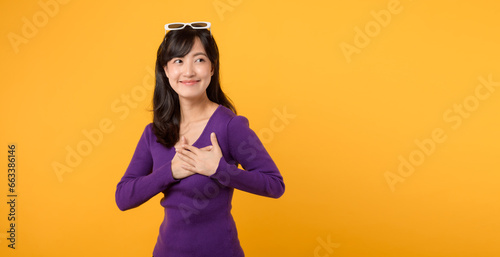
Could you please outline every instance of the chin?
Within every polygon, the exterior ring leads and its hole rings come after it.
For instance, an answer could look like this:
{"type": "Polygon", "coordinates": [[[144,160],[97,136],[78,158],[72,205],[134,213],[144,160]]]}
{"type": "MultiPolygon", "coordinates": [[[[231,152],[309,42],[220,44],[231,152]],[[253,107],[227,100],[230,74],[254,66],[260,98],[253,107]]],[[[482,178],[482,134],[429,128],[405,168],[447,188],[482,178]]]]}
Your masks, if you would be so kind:
{"type": "Polygon", "coordinates": [[[201,94],[179,94],[179,98],[181,98],[189,100],[195,100],[199,99],[203,97],[203,94],[199,93],[201,94]]]}

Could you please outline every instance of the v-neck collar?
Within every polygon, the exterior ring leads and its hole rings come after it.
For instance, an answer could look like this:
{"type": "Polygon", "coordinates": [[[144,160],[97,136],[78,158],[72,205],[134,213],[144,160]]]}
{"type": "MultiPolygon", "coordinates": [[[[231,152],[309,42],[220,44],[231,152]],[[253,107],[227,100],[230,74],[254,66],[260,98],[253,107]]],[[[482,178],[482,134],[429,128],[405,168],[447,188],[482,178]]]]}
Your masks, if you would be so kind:
{"type": "Polygon", "coordinates": [[[212,122],[214,118],[214,117],[221,108],[222,106],[220,103],[219,105],[214,112],[213,112],[199,137],[196,140],[192,145],[193,146],[195,146],[207,132],[208,129],[212,122]]]}

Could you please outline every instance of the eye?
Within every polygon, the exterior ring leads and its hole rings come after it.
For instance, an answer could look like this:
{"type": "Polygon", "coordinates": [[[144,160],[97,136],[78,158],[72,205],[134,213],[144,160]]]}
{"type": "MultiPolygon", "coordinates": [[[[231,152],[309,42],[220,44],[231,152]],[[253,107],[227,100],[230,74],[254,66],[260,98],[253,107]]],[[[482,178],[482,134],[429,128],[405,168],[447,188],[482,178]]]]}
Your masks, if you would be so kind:
{"type": "Polygon", "coordinates": [[[182,60],[180,59],[177,59],[173,60],[173,63],[182,63],[182,60]]]}
{"type": "Polygon", "coordinates": [[[195,61],[196,62],[205,62],[205,59],[201,58],[200,58],[195,61]]]}

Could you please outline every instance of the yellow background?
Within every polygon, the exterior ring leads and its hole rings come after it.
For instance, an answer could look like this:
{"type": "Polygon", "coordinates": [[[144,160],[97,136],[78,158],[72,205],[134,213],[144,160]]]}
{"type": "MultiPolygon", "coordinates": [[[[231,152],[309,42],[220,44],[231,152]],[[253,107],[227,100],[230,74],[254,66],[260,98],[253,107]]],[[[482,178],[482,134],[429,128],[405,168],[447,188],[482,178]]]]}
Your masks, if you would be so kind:
{"type": "Polygon", "coordinates": [[[500,4],[496,1],[479,0],[475,1],[318,1],[211,0],[201,1],[67,1],[63,2],[41,1],[1,1],[1,92],[0,96],[1,124],[0,146],[2,150],[0,184],[0,256],[151,256],[163,214],[159,195],[138,208],[124,212],[119,211],[114,201],[115,187],[127,167],[143,129],[151,121],[152,75],[147,71],[154,67],[156,50],[164,35],[163,24],[170,22],[211,21],[221,54],[222,87],[235,103],[239,114],[248,117],[251,126],[261,137],[285,178],[286,192],[282,198],[275,200],[236,191],[233,202],[233,212],[246,256],[500,256],[500,87],[490,81],[491,91],[480,86],[481,100],[475,95],[480,79],[500,82],[500,37],[499,29],[500,4]],[[7,146],[12,143],[17,145],[17,198],[16,250],[7,248],[7,146]],[[435,130],[441,131],[445,139],[424,156],[415,141],[429,142],[435,130]],[[87,152],[75,167],[68,166],[68,151],[79,146],[87,152]],[[98,129],[102,121],[112,126],[92,145],[84,133],[98,129]],[[399,170],[402,159],[414,158],[414,172],[399,170]],[[58,175],[54,170],[55,162],[70,168],[58,175]],[[356,46],[360,47],[346,56],[341,46],[356,46]],[[22,30],[27,21],[34,25],[35,31],[22,30]],[[50,14],[44,7],[45,3],[55,3],[50,14]],[[399,179],[389,183],[386,178],[388,173],[399,179]],[[14,34],[26,40],[10,42],[14,34]],[[461,115],[456,111],[459,105],[465,108],[461,115]],[[286,119],[279,119],[284,111],[290,116],[286,119]]]}

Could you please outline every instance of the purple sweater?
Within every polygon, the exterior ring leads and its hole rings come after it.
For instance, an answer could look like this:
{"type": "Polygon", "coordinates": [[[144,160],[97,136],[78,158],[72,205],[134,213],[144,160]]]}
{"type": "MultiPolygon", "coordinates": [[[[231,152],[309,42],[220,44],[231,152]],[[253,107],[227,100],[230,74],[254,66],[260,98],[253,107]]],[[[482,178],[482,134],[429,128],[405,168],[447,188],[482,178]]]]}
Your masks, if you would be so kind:
{"type": "Polygon", "coordinates": [[[228,108],[220,105],[209,119],[201,135],[193,145],[199,148],[211,145],[210,133],[215,132],[223,154],[215,173],[209,177],[197,174],[179,180],[172,178],[171,161],[175,154],[175,148],[167,148],[156,141],[157,138],[152,131],[152,124],[147,125],[139,141],[131,161],[116,190],[116,203],[121,211],[137,207],[159,193],[165,194],[160,203],[164,208],[165,214],[153,253],[155,257],[189,257],[202,256],[235,257],[244,256],[238,237],[235,223],[231,214],[231,204],[234,188],[266,197],[279,198],[284,192],[285,186],[279,170],[254,132],[249,127],[248,120],[242,116],[237,116],[228,108]],[[239,170],[238,163],[244,168],[239,170]]]}

